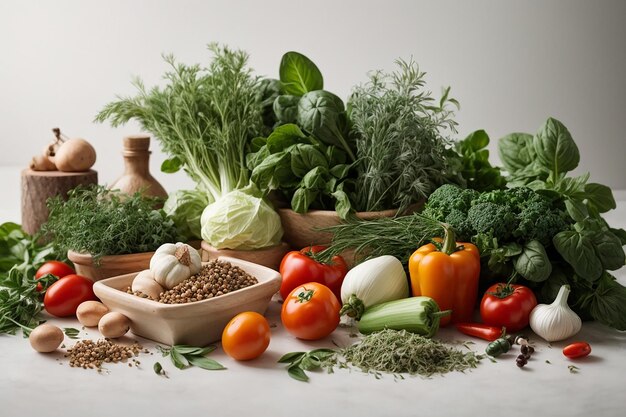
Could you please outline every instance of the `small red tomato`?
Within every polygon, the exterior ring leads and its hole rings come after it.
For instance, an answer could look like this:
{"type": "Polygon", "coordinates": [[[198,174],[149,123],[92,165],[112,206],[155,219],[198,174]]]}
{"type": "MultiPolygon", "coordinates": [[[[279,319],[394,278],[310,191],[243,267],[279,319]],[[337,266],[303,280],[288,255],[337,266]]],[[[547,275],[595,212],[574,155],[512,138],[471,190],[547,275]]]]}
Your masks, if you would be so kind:
{"type": "Polygon", "coordinates": [[[530,314],[537,304],[537,300],[532,290],[525,286],[500,283],[492,285],[485,293],[481,301],[480,308],[480,314],[483,322],[488,325],[500,328],[505,326],[508,333],[516,332],[528,326],[530,314]]]}
{"type": "Polygon", "coordinates": [[[59,279],[46,290],[44,298],[44,308],[50,314],[59,317],[66,317],[75,315],[78,307],[82,302],[90,300],[97,300],[93,290],[93,281],[85,277],[75,274],[71,274],[59,279]]]}
{"type": "Polygon", "coordinates": [[[317,340],[325,337],[332,333],[338,325],[340,320],[339,314],[341,306],[337,298],[329,288],[317,282],[310,282],[295,288],[287,297],[284,302],[281,311],[281,318],[283,325],[288,332],[298,338],[306,340],[317,340]]]}
{"type": "MultiPolygon", "coordinates": [[[[58,278],[61,278],[70,274],[75,274],[74,269],[64,262],[58,261],[47,261],[36,271],[35,278],[38,279],[48,274],[54,275],[58,278]]],[[[41,291],[42,289],[42,285],[38,284],[36,290],[41,291]]]]}
{"type": "Polygon", "coordinates": [[[313,255],[325,249],[325,246],[310,246],[298,251],[292,251],[287,253],[283,258],[279,268],[282,278],[280,293],[284,301],[294,288],[309,282],[318,282],[328,287],[335,295],[339,300],[341,297],[341,286],[348,269],[345,260],[340,256],[334,256],[329,263],[322,263],[313,259],[313,255]]]}
{"type": "Polygon", "coordinates": [[[258,313],[254,312],[242,312],[234,317],[225,327],[222,334],[222,346],[224,350],[228,355],[237,360],[250,360],[259,357],[267,348],[270,342],[270,327],[265,317],[258,313]]]}
{"type": "Polygon", "coordinates": [[[584,357],[590,354],[591,350],[591,346],[585,342],[578,342],[570,344],[563,349],[563,354],[567,357],[571,359],[580,358],[584,357]]]}

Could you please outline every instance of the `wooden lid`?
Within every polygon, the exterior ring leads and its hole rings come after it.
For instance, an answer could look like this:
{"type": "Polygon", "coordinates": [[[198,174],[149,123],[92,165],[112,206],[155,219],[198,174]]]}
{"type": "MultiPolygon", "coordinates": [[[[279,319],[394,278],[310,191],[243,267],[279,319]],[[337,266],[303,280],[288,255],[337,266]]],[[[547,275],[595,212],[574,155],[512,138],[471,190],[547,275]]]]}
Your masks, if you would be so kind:
{"type": "Polygon", "coordinates": [[[150,137],[146,135],[132,135],[124,137],[124,146],[125,150],[132,151],[148,151],[150,142],[150,137]]]}

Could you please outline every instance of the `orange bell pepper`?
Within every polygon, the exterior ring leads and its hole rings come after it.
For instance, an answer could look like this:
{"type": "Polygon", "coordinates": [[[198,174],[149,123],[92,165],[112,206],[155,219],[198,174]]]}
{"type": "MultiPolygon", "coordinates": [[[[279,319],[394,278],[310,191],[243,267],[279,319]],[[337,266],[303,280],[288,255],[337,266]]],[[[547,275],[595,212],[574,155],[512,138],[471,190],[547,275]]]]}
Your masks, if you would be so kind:
{"type": "Polygon", "coordinates": [[[439,306],[440,310],[452,310],[451,316],[442,317],[440,325],[444,326],[449,323],[471,322],[477,295],[480,270],[480,256],[477,247],[470,243],[456,242],[454,233],[450,227],[444,225],[445,234],[442,242],[436,245],[432,243],[424,245],[415,251],[411,256],[408,263],[410,276],[412,295],[417,296],[423,295],[433,298],[439,306]]]}

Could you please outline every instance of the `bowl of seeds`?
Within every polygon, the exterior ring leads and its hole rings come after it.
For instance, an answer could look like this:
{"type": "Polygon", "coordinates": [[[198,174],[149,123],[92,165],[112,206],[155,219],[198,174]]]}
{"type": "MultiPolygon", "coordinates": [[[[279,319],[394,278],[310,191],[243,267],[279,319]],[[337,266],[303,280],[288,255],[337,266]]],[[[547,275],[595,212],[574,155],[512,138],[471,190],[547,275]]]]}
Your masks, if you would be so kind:
{"type": "Polygon", "coordinates": [[[201,271],[174,287],[161,293],[158,298],[151,298],[143,294],[129,291],[131,284],[138,272],[105,279],[95,283],[93,288],[95,293],[111,311],[119,311],[131,320],[131,331],[135,334],[167,345],[184,344],[196,346],[204,346],[220,339],[224,327],[237,314],[246,311],[254,311],[263,315],[273,295],[280,289],[281,275],[272,269],[250,262],[233,258],[221,257],[209,262],[204,262],[201,271]]]}

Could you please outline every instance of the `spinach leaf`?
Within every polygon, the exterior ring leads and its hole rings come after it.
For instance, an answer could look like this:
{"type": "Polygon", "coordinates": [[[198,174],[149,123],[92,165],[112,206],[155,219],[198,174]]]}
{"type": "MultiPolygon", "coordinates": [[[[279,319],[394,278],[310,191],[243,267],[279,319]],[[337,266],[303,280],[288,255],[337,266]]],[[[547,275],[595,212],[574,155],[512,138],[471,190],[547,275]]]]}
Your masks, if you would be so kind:
{"type": "Polygon", "coordinates": [[[292,198],[291,202],[291,206],[293,210],[297,213],[303,213],[307,212],[309,207],[315,199],[319,193],[319,191],[305,188],[298,188],[295,192],[292,198]]]}
{"type": "Polygon", "coordinates": [[[325,156],[316,146],[307,144],[297,144],[291,151],[291,170],[297,177],[302,178],[313,168],[320,167],[328,168],[328,162],[325,157],[325,156]]]}
{"type": "Polygon", "coordinates": [[[573,268],[577,275],[586,280],[591,281],[597,280],[601,275],[603,271],[602,263],[595,252],[593,243],[588,233],[582,233],[576,230],[568,230],[561,232],[554,236],[553,243],[558,252],[573,268]]]}
{"type": "Polygon", "coordinates": [[[589,200],[589,204],[593,205],[598,211],[598,212],[603,213],[616,208],[616,203],[610,188],[604,185],[596,183],[589,183],[584,186],[585,197],[589,200]]]}
{"type": "Polygon", "coordinates": [[[343,132],[346,128],[347,118],[344,105],[340,98],[327,91],[321,90],[307,93],[299,100],[297,121],[298,125],[324,143],[328,145],[333,145],[338,147],[349,155],[353,162],[355,157],[351,147],[343,132]]]}
{"type": "Polygon", "coordinates": [[[341,219],[346,219],[351,210],[351,205],[350,200],[346,192],[341,189],[339,189],[332,193],[332,196],[336,199],[335,206],[335,210],[338,214],[341,219]]]}
{"type": "Polygon", "coordinates": [[[551,171],[556,175],[571,171],[578,166],[580,159],[579,150],[567,128],[559,121],[553,118],[549,118],[544,124],[533,138],[533,147],[540,165],[551,171]]]}
{"type": "Polygon", "coordinates": [[[466,138],[461,141],[456,143],[456,150],[462,156],[461,165],[461,175],[467,183],[467,187],[479,191],[489,191],[504,188],[506,181],[502,176],[499,168],[491,166],[489,159],[489,152],[486,148],[489,143],[489,137],[484,130],[479,130],[469,134],[466,138]]]}
{"type": "Polygon", "coordinates": [[[267,146],[270,153],[276,153],[284,150],[290,146],[300,143],[306,137],[299,127],[294,124],[286,124],[278,127],[270,134],[266,141],[267,146]]]}
{"type": "Polygon", "coordinates": [[[626,256],[622,247],[622,243],[618,237],[612,233],[603,231],[601,231],[596,233],[592,234],[592,242],[595,247],[596,255],[600,260],[604,269],[611,270],[616,270],[624,266],[626,260],[626,256]]]}
{"type": "Polygon", "coordinates": [[[327,174],[327,169],[321,166],[317,166],[307,173],[304,176],[301,182],[302,186],[305,188],[313,190],[324,190],[326,186],[326,182],[324,178],[325,174],[327,174]]]}
{"type": "Polygon", "coordinates": [[[261,105],[263,124],[269,129],[273,128],[277,120],[273,109],[273,105],[278,96],[283,93],[281,83],[278,79],[265,78],[260,81],[257,93],[257,98],[261,105]]]}
{"type": "Polygon", "coordinates": [[[588,311],[592,318],[597,321],[606,325],[622,331],[626,330],[626,288],[617,282],[615,278],[611,274],[604,272],[592,290],[585,289],[585,291],[578,302],[584,311],[588,311]]]}
{"type": "Polygon", "coordinates": [[[516,258],[514,265],[516,271],[524,278],[529,281],[536,282],[541,282],[547,280],[552,271],[552,266],[544,247],[540,242],[534,240],[528,242],[524,245],[522,253],[516,258]]]}
{"type": "Polygon", "coordinates": [[[532,135],[524,133],[512,133],[498,140],[498,150],[501,161],[507,171],[511,174],[513,174],[522,169],[529,166],[535,159],[535,154],[532,142],[533,138],[532,135]]]}
{"type": "Polygon", "coordinates": [[[280,185],[293,179],[293,175],[290,162],[291,158],[290,154],[286,152],[282,152],[268,155],[263,161],[252,170],[251,180],[262,190],[273,190],[279,188],[280,185]]]}
{"type": "Polygon", "coordinates": [[[565,202],[566,209],[571,218],[576,222],[581,222],[588,218],[589,214],[587,208],[583,202],[578,200],[571,199],[567,199],[565,202]]]}
{"type": "Polygon", "coordinates": [[[298,108],[298,104],[300,100],[300,96],[286,95],[281,95],[276,98],[273,104],[273,110],[275,114],[277,119],[281,124],[290,123],[295,123],[297,119],[298,108]]]}
{"type": "Polygon", "coordinates": [[[164,160],[161,166],[161,172],[168,173],[173,173],[178,172],[181,168],[183,164],[183,162],[178,157],[174,157],[169,159],[164,160]]]}
{"type": "Polygon", "coordinates": [[[615,235],[620,241],[622,245],[626,245],[626,230],[622,229],[609,228],[609,231],[615,235]]]}
{"type": "Polygon", "coordinates": [[[297,52],[291,51],[284,54],[281,60],[279,71],[280,79],[283,85],[283,89],[287,94],[301,96],[311,91],[323,89],[323,77],[317,66],[306,56],[297,52]]]}

